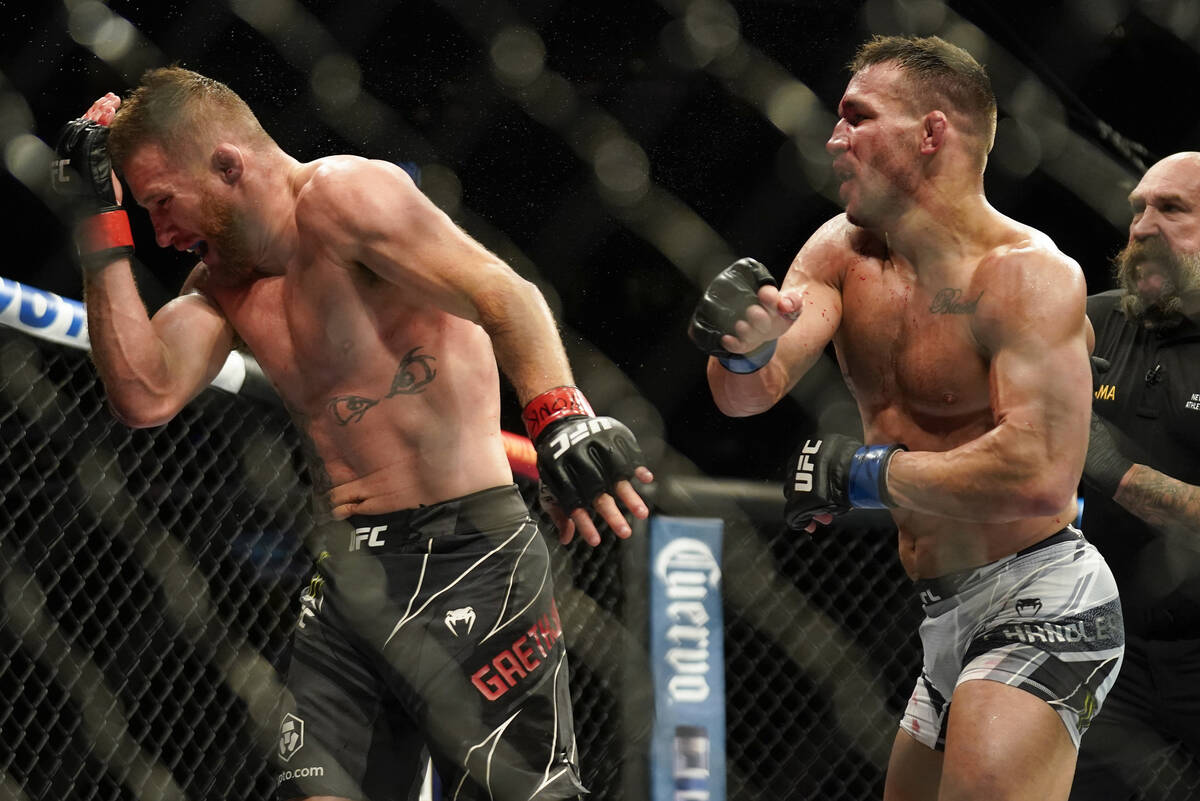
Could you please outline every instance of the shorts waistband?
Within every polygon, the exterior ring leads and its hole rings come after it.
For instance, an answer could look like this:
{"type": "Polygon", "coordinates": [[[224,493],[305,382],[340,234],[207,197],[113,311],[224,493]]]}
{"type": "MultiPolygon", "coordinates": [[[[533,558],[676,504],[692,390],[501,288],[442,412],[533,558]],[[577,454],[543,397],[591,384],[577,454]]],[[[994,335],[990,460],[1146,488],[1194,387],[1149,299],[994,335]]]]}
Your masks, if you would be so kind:
{"type": "Polygon", "coordinates": [[[937,577],[917,580],[912,583],[924,608],[941,601],[956,594],[983,569],[1002,561],[1011,561],[1060,543],[1074,541],[1082,538],[1082,533],[1070,525],[1058,531],[1004,559],[976,567],[950,573],[937,577]]]}
{"type": "Polygon", "coordinates": [[[529,511],[516,484],[482,490],[442,502],[375,515],[353,515],[335,525],[327,539],[331,555],[358,550],[383,553],[393,550],[404,550],[414,541],[433,536],[474,533],[519,523],[529,517],[529,511]]]}

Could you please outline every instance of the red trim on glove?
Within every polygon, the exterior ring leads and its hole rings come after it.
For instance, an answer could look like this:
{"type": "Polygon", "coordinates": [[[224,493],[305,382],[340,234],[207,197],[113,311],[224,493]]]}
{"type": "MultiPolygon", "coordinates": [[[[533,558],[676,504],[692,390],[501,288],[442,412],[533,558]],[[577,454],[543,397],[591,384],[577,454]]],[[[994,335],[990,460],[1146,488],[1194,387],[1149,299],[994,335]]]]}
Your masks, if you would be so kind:
{"type": "Polygon", "coordinates": [[[537,437],[550,423],[566,417],[579,416],[595,417],[594,412],[580,390],[572,386],[560,386],[539,394],[526,405],[523,412],[524,423],[530,440],[536,441],[537,437]]]}
{"type": "Polygon", "coordinates": [[[81,221],[78,231],[77,244],[81,255],[85,256],[114,248],[133,248],[134,242],[127,214],[122,208],[110,208],[81,221]]]}

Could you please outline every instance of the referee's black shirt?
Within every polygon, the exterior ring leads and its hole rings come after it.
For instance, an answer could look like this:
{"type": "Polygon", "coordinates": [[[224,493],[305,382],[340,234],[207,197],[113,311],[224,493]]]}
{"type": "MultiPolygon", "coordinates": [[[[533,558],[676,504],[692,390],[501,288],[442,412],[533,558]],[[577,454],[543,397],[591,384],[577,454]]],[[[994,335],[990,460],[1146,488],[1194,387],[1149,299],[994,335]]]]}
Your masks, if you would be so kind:
{"type": "MultiPolygon", "coordinates": [[[[1169,331],[1150,330],[1126,319],[1119,302],[1122,291],[1113,290],[1088,297],[1087,312],[1096,333],[1095,355],[1111,363],[1104,373],[1093,371],[1094,411],[1108,423],[1123,455],[1191,485],[1200,485],[1200,326],[1194,318],[1169,331]]],[[[1085,492],[1083,525],[1084,535],[1102,551],[1118,582],[1127,632],[1144,638],[1173,640],[1200,638],[1200,531],[1164,532],[1144,522],[1108,498],[1085,492]]]]}

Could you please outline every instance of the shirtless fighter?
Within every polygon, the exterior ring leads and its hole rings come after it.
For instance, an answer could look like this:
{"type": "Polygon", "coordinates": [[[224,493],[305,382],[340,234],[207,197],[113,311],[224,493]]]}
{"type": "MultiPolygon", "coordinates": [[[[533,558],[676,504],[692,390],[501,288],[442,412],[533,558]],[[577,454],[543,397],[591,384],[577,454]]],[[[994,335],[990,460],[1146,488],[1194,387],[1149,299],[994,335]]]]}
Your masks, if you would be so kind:
{"type": "Polygon", "coordinates": [[[239,339],[253,352],[311,446],[313,483],[336,521],[314,590],[305,595],[288,683],[296,704],[282,719],[280,746],[280,798],[408,799],[427,747],[451,799],[560,799],[581,794],[563,643],[550,582],[548,552],[515,487],[502,443],[497,362],[521,398],[543,479],[559,502],[560,537],[600,541],[589,506],[622,538],[632,532],[616,501],[643,519],[648,510],[629,479],[652,480],[633,436],[619,421],[595,415],[576,387],[550,311],[537,289],[458,228],[393,164],[342,155],[301,163],[277,147],[242,100],[227,86],[186,69],[151,70],[126,102],[109,93],[66,127],[58,145],[63,189],[91,198],[99,212],[83,223],[80,238],[93,357],[116,416],[135,427],[163,425],[209,383],[239,339]],[[201,258],[180,295],[149,318],[130,273],[132,241],[109,158],[137,202],[149,211],[159,246],[192,251],[201,258]]]}
{"type": "Polygon", "coordinates": [[[890,508],[899,530],[899,554],[927,614],[920,630],[925,662],[892,748],[884,799],[1066,799],[1080,738],[1118,672],[1123,644],[1120,607],[1113,578],[1100,555],[1070,524],[1076,515],[1075,492],[1084,462],[1091,401],[1084,277],[1044,234],[997,213],[983,197],[983,172],[995,131],[996,105],[986,72],[969,54],[937,38],[876,37],[859,49],[828,145],[846,212],[823,225],[797,254],[780,289],[764,267],[747,258],[717,276],[694,314],[690,334],[709,353],[708,378],[716,404],[729,416],[751,415],[768,409],[790,390],[832,341],[846,382],[858,401],[867,446],[836,433],[801,436],[786,491],[788,523],[809,532],[852,508],[890,508]]]}

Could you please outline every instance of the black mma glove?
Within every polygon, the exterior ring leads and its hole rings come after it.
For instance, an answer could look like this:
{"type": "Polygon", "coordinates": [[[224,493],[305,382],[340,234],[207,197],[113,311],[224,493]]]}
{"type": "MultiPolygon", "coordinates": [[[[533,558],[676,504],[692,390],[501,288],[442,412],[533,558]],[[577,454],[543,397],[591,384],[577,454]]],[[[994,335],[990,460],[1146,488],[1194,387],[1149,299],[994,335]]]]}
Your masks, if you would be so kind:
{"type": "Polygon", "coordinates": [[[1107,424],[1093,411],[1091,417],[1089,439],[1082,478],[1086,488],[1102,493],[1106,498],[1113,498],[1122,478],[1135,462],[1121,454],[1107,424]]]}
{"type": "Polygon", "coordinates": [[[758,303],[757,292],[763,285],[777,286],[775,280],[762,264],[753,259],[743,258],[733,263],[714,278],[698,303],[690,321],[688,335],[701,350],[717,358],[728,371],[744,374],[755,372],[769,361],[775,350],[775,340],[768,342],[746,354],[734,354],[724,349],[721,344],[722,335],[734,335],[736,321],[744,320],[747,309],[758,303]]]}
{"type": "Polygon", "coordinates": [[[92,121],[80,118],[68,122],[61,131],[56,147],[57,159],[52,165],[52,184],[57,193],[74,201],[75,212],[79,219],[76,232],[76,239],[81,262],[85,270],[96,268],[133,253],[134,245],[127,214],[116,202],[112,179],[112,168],[107,152],[108,127],[92,121]]]}
{"type": "Polygon", "coordinates": [[[866,446],[855,440],[839,434],[827,434],[818,439],[809,439],[796,451],[789,464],[789,477],[784,489],[786,523],[793,529],[803,529],[817,514],[839,515],[853,508],[891,508],[893,504],[886,488],[887,467],[895,451],[907,449],[899,444],[866,446]]]}
{"type": "Polygon", "coordinates": [[[596,416],[580,391],[574,387],[557,387],[537,396],[526,405],[524,415],[527,433],[537,452],[537,466],[544,489],[566,514],[579,507],[588,508],[598,495],[610,491],[619,480],[633,478],[635,469],[644,464],[644,458],[635,438],[628,428],[613,418],[596,416]]]}

